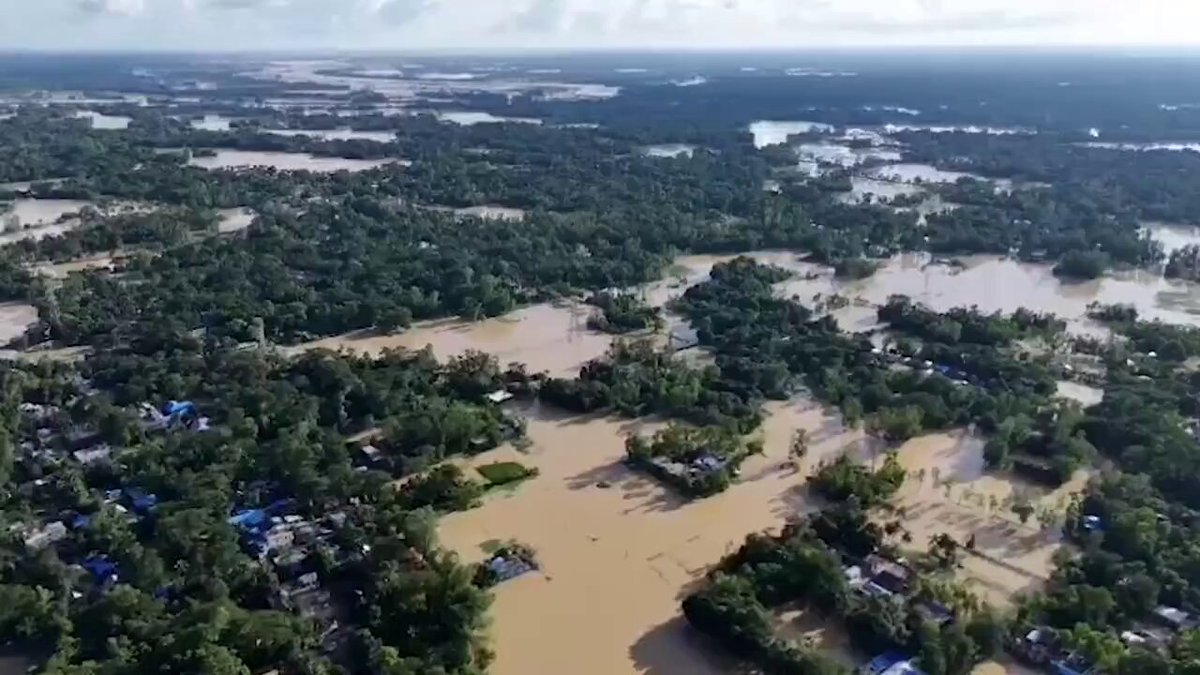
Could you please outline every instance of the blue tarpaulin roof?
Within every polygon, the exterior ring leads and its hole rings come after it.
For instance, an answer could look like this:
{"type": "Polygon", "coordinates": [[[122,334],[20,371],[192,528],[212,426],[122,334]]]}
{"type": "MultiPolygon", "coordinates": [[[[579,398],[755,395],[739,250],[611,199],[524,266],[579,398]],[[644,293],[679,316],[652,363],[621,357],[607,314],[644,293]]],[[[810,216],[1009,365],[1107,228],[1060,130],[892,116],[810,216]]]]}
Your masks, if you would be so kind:
{"type": "Polygon", "coordinates": [[[878,675],[894,665],[907,660],[906,656],[898,652],[887,652],[877,656],[865,667],[865,671],[874,675],[878,675]]]}

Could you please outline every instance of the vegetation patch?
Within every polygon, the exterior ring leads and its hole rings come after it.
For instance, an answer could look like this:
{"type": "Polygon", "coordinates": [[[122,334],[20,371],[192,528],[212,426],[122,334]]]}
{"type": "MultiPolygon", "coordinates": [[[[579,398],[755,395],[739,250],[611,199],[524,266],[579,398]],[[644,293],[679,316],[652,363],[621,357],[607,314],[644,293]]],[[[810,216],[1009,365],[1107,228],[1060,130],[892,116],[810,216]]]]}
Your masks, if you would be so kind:
{"type": "Polygon", "coordinates": [[[497,462],[476,467],[476,471],[487,481],[489,487],[497,487],[516,483],[538,475],[539,471],[535,468],[529,468],[517,462],[497,462]]]}
{"type": "Polygon", "coordinates": [[[646,330],[660,330],[664,324],[659,308],[647,305],[643,300],[631,293],[619,293],[601,292],[593,295],[586,300],[588,304],[596,307],[598,311],[589,316],[587,324],[590,329],[616,334],[621,334],[646,330]]]}
{"type": "Polygon", "coordinates": [[[736,431],[718,427],[694,428],[673,424],[648,439],[640,435],[631,435],[626,442],[627,461],[630,465],[646,471],[690,496],[701,497],[712,495],[725,490],[737,474],[741,464],[748,455],[762,452],[761,441],[745,442],[736,431]]]}

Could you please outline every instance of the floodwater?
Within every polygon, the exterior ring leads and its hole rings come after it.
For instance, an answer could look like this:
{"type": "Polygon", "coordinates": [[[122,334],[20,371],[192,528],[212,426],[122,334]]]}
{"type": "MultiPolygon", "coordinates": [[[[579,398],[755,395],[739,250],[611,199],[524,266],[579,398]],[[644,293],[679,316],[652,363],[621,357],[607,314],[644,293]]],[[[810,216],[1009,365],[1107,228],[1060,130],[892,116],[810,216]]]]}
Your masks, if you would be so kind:
{"type": "Polygon", "coordinates": [[[386,131],[358,131],[347,128],[342,129],[324,130],[280,129],[263,129],[265,133],[283,136],[305,136],[330,141],[366,140],[384,143],[390,143],[395,141],[396,137],[394,132],[386,131]]]}
{"type": "Polygon", "coordinates": [[[1168,223],[1150,221],[1142,223],[1143,233],[1163,245],[1164,252],[1168,254],[1189,245],[1200,245],[1200,226],[1194,225],[1168,223]]]}
{"type": "MultiPolygon", "coordinates": [[[[595,309],[579,301],[565,301],[533,305],[502,316],[475,322],[451,319],[422,322],[403,332],[385,335],[366,330],[323,339],[293,347],[295,351],[317,348],[349,350],[376,354],[388,348],[422,349],[429,344],[439,359],[445,359],[468,350],[482,351],[495,355],[502,365],[514,361],[526,364],[532,372],[546,371],[555,376],[573,377],[586,362],[604,355],[614,340],[614,336],[587,328],[586,322],[595,309]]],[[[662,306],[708,276],[713,264],[733,256],[684,256],[675,260],[674,268],[665,280],[646,285],[637,291],[649,305],[662,306]]]]}
{"type": "Polygon", "coordinates": [[[1063,546],[1060,526],[1042,527],[1036,514],[1024,525],[1011,510],[1012,498],[1026,498],[1039,510],[1055,511],[1060,525],[1071,497],[1086,485],[1086,471],[1053,491],[1010,475],[985,473],[983,454],[985,439],[962,431],[921,436],[900,446],[897,457],[909,474],[898,496],[898,505],[902,510],[899,520],[913,539],[902,546],[924,552],[931,537],[946,533],[962,544],[975,537],[975,554],[964,553],[958,575],[985,601],[998,606],[1010,605],[1018,594],[1038,590],[1054,569],[1053,554],[1063,546]]]}
{"type": "Polygon", "coordinates": [[[333,157],[320,157],[305,153],[292,153],[269,151],[250,151],[221,149],[213,156],[191,157],[190,165],[210,170],[247,168],[252,167],[271,167],[286,171],[334,172],[343,170],[354,172],[375,168],[398,161],[393,159],[368,160],[333,157]]]}
{"type": "Polygon", "coordinates": [[[873,326],[873,306],[885,303],[891,294],[907,295],[939,311],[974,305],[982,311],[1010,313],[1022,307],[1036,311],[1053,313],[1066,320],[1072,333],[1104,337],[1105,333],[1096,323],[1086,318],[1087,306],[1091,302],[1133,304],[1145,319],[1188,325],[1200,325],[1200,285],[1164,279],[1159,273],[1143,270],[1132,270],[1085,282],[1063,282],[1053,275],[1051,265],[1027,263],[993,256],[968,256],[957,258],[965,267],[930,263],[930,257],[922,254],[905,254],[888,259],[873,276],[862,280],[847,281],[835,279],[828,268],[798,261],[795,254],[784,252],[758,252],[754,257],[796,270],[799,276],[780,285],[781,290],[788,295],[796,295],[807,304],[812,304],[813,295],[840,294],[858,302],[834,313],[843,329],[860,330],[873,326]]]}
{"type": "Polygon", "coordinates": [[[884,133],[890,134],[903,132],[926,131],[933,133],[959,133],[1001,135],[1031,135],[1035,133],[1033,130],[1014,127],[1000,127],[988,126],[984,127],[971,125],[961,126],[943,125],[886,124],[883,128],[884,133]]]}
{"type": "Polygon", "coordinates": [[[466,126],[489,123],[518,123],[540,125],[543,120],[532,118],[508,117],[497,116],[486,112],[464,111],[437,112],[438,120],[466,126]]]}
{"type": "Polygon", "coordinates": [[[925,193],[924,189],[918,185],[912,183],[885,181],[855,175],[851,177],[851,191],[838,196],[840,200],[847,203],[860,203],[876,201],[885,201],[897,197],[925,193]]]}
{"type": "Polygon", "coordinates": [[[834,131],[834,126],[822,123],[807,121],[780,121],[762,120],[751,123],[748,129],[753,136],[755,148],[761,148],[773,145],[786,143],[789,136],[796,134],[811,133],[825,133],[834,131]]]}
{"type": "Polygon", "coordinates": [[[24,239],[40,239],[48,236],[61,234],[77,226],[78,220],[69,216],[77,213],[85,207],[94,205],[90,202],[83,200],[51,199],[34,199],[20,198],[13,201],[9,210],[0,213],[0,223],[4,223],[4,231],[0,236],[0,245],[12,243],[24,239]]]}
{"type": "Polygon", "coordinates": [[[684,144],[660,144],[656,145],[643,146],[640,150],[645,156],[660,158],[691,157],[697,146],[684,144]]]}
{"type": "Polygon", "coordinates": [[[810,160],[839,165],[845,167],[852,167],[870,160],[899,162],[902,158],[902,153],[893,149],[867,148],[854,148],[844,145],[829,143],[806,143],[797,146],[797,153],[803,158],[810,160]]]}
{"type": "MultiPolygon", "coordinates": [[[[858,447],[862,432],[846,431],[838,420],[810,401],[771,403],[763,431],[765,454],[746,460],[740,481],[721,495],[689,502],[650,478],[624,466],[624,436],[633,431],[651,432],[658,424],[597,417],[562,417],[531,407],[525,411],[532,448],[517,461],[539,469],[540,475],[507,494],[489,496],[481,508],[445,516],[440,525],[441,542],[471,562],[482,560],[486,543],[514,539],[533,547],[542,570],[502,584],[496,589],[491,634],[497,658],[491,669],[495,675],[527,675],[531,673],[703,675],[733,672],[733,664],[687,627],[678,607],[683,597],[726,554],[734,550],[750,532],[780,527],[788,518],[814,509],[803,482],[815,462],[858,447]],[[809,430],[811,456],[799,470],[787,465],[788,441],[797,427],[809,430]]],[[[476,464],[512,457],[511,450],[500,450],[472,459],[476,464]]]]}
{"type": "Polygon", "coordinates": [[[190,123],[191,128],[198,130],[221,132],[230,130],[231,119],[220,115],[213,115],[209,114],[200,119],[193,119],[190,123]]]}
{"type": "Polygon", "coordinates": [[[1088,147],[1132,151],[1145,151],[1160,150],[1182,152],[1180,151],[1200,152],[1200,143],[1188,142],[1166,142],[1132,143],[1090,142],[1083,144],[1088,147]]]}
{"type": "Polygon", "coordinates": [[[465,217],[473,217],[485,220],[520,221],[524,219],[526,214],[525,210],[517,208],[494,205],[482,205],[477,206],[454,209],[454,211],[457,215],[465,217]]]}
{"type": "Polygon", "coordinates": [[[1058,381],[1057,386],[1056,395],[1059,397],[1076,401],[1086,407],[1098,404],[1103,400],[1104,393],[1102,389],[1070,381],[1058,381]]]}
{"type": "Polygon", "coordinates": [[[32,268],[38,274],[54,279],[62,279],[74,272],[79,272],[94,269],[112,269],[114,260],[112,256],[99,255],[58,263],[39,263],[32,268]]]}
{"type": "MultiPolygon", "coordinates": [[[[957,259],[964,267],[931,263],[930,255],[906,254],[886,260],[874,275],[861,281],[836,279],[831,268],[802,261],[797,251],[759,251],[745,253],[761,262],[791,269],[797,276],[775,286],[782,296],[796,296],[809,308],[836,293],[850,299],[849,305],[831,312],[843,330],[859,332],[877,328],[876,307],[885,303],[891,294],[904,294],[939,311],[975,305],[983,312],[1012,312],[1021,307],[1055,314],[1067,321],[1070,333],[1106,337],[1105,329],[1085,316],[1090,302],[1134,304],[1147,319],[1158,319],[1171,323],[1200,326],[1200,285],[1165,280],[1159,275],[1141,270],[1083,283],[1064,283],[1054,276],[1050,265],[1025,263],[993,256],[970,256],[957,259]]],[[[552,375],[571,376],[587,361],[605,354],[613,337],[585,328],[591,308],[581,303],[566,301],[529,306],[504,316],[473,322],[451,319],[420,323],[405,332],[387,335],[358,331],[301,345],[294,348],[343,348],[374,353],[393,346],[419,350],[428,344],[443,359],[470,349],[496,354],[501,362],[521,361],[533,371],[549,371],[552,375]]],[[[664,279],[637,290],[649,304],[660,307],[706,277],[714,264],[732,259],[735,255],[691,255],[676,259],[676,268],[664,279]]]]}
{"type": "Polygon", "coordinates": [[[878,167],[869,173],[875,177],[888,180],[896,180],[906,183],[953,183],[963,178],[970,178],[983,180],[983,178],[967,173],[943,170],[927,164],[905,163],[900,163],[878,167]]]}
{"type": "Polygon", "coordinates": [[[127,129],[132,119],[127,116],[117,116],[107,115],[91,111],[80,111],[74,114],[76,118],[89,118],[91,121],[91,128],[98,130],[122,130],[127,129]]]}
{"type": "Polygon", "coordinates": [[[240,231],[250,226],[256,216],[255,212],[249,209],[243,208],[218,209],[218,232],[223,234],[240,231]]]}
{"type": "Polygon", "coordinates": [[[66,178],[52,178],[50,179],[42,179],[30,181],[20,181],[0,183],[0,190],[17,191],[26,191],[31,189],[34,184],[59,185],[66,181],[66,178]]]}
{"type": "Polygon", "coordinates": [[[541,304],[521,309],[504,316],[473,322],[451,319],[421,323],[404,332],[390,335],[380,335],[366,331],[321,340],[308,344],[304,348],[348,349],[368,353],[378,353],[385,349],[400,347],[417,350],[430,344],[439,359],[445,359],[468,350],[484,351],[496,356],[502,364],[514,361],[526,363],[532,371],[546,370],[557,376],[574,376],[585,362],[605,354],[612,340],[612,336],[587,329],[586,322],[592,309],[580,303],[565,303],[561,305],[541,304]]]}
{"type": "Polygon", "coordinates": [[[21,336],[29,326],[38,320],[38,313],[35,307],[26,303],[12,302],[0,303],[0,344],[6,344],[10,341],[21,336]]]}

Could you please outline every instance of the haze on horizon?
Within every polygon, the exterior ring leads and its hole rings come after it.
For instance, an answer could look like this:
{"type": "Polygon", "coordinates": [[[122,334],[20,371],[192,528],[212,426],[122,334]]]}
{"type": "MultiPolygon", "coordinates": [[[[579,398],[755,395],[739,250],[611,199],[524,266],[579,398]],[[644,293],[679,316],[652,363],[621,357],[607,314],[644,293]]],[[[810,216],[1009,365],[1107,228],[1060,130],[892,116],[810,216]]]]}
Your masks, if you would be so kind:
{"type": "Polygon", "coordinates": [[[1200,46],[1200,4],[1171,0],[888,0],[635,0],[43,0],[0,0],[0,50],[26,49],[43,50],[379,50],[668,49],[839,48],[865,46],[1200,46]]]}

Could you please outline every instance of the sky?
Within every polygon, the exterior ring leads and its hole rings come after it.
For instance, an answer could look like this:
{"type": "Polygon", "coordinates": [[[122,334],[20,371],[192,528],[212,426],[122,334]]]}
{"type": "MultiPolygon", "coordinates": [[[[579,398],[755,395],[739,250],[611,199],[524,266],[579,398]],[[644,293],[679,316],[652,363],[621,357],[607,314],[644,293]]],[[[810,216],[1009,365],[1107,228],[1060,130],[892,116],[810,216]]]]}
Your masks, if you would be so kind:
{"type": "Polygon", "coordinates": [[[489,51],[556,49],[788,49],[881,46],[1129,45],[1200,46],[1200,3],[1190,0],[0,0],[0,49],[226,51],[290,50],[489,51]]]}

